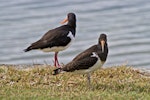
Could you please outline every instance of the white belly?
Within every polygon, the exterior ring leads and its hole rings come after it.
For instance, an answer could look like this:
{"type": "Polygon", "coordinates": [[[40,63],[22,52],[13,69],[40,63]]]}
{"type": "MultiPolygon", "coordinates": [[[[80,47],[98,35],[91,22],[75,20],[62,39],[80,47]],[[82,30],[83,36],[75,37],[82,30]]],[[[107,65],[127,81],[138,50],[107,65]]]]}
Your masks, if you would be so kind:
{"type": "Polygon", "coordinates": [[[88,69],[78,70],[75,71],[75,73],[79,74],[77,73],[81,74],[84,74],[92,72],[100,68],[101,68],[104,63],[105,62],[101,62],[99,59],[93,66],[88,69]]]}
{"type": "Polygon", "coordinates": [[[57,46],[50,48],[40,49],[44,52],[57,52],[62,51],[66,49],[71,45],[72,41],[67,45],[65,46],[57,46]]]}

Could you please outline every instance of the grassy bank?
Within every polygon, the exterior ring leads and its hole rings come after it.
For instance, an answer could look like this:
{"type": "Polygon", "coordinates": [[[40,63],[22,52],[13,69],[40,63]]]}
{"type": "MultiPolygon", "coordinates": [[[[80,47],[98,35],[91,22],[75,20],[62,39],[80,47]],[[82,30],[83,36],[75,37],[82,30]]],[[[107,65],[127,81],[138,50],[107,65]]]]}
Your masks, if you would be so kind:
{"type": "Polygon", "coordinates": [[[18,68],[1,65],[0,68],[0,100],[6,99],[7,100],[9,99],[14,100],[20,99],[21,100],[26,99],[39,100],[43,99],[43,100],[47,99],[60,100],[71,100],[69,99],[77,100],[81,99],[98,100],[128,100],[128,99],[132,100],[136,99],[143,100],[150,100],[150,77],[148,76],[143,75],[140,71],[132,69],[132,68],[124,66],[120,66],[102,69],[95,71],[92,75],[92,84],[94,89],[93,91],[88,89],[87,85],[86,76],[82,75],[75,75],[71,73],[60,74],[60,75],[55,76],[51,75],[52,71],[55,68],[48,66],[38,65],[32,68],[18,69],[18,68]]]}

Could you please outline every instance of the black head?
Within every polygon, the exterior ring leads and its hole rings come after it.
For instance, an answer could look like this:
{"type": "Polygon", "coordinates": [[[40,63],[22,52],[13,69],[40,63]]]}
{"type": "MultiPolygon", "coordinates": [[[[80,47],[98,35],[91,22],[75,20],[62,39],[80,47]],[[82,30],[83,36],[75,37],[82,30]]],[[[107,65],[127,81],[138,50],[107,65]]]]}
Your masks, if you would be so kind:
{"type": "Polygon", "coordinates": [[[98,47],[99,49],[98,50],[100,59],[103,61],[106,61],[108,52],[107,39],[107,35],[105,34],[101,34],[98,41],[98,47]]]}
{"type": "Polygon", "coordinates": [[[99,38],[98,45],[99,43],[102,49],[102,54],[104,52],[105,48],[106,45],[107,47],[107,35],[105,34],[101,34],[99,38]]]}
{"type": "Polygon", "coordinates": [[[76,15],[73,13],[68,13],[67,16],[68,17],[61,22],[63,24],[67,22],[69,22],[67,24],[73,27],[76,27],[76,15]]]}
{"type": "Polygon", "coordinates": [[[107,35],[105,34],[101,34],[99,38],[99,42],[101,40],[103,40],[107,42],[107,35]]]}
{"type": "Polygon", "coordinates": [[[76,15],[73,13],[68,13],[67,18],[68,16],[68,22],[73,20],[76,21],[76,15]]]}

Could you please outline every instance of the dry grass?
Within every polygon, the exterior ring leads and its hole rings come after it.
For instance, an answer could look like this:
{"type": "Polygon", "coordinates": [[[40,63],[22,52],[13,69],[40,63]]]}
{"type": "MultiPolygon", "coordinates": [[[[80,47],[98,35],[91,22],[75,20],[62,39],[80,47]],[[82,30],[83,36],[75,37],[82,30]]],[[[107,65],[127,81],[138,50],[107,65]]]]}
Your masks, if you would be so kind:
{"type": "Polygon", "coordinates": [[[54,68],[49,66],[39,65],[37,65],[31,68],[20,69],[7,65],[1,65],[0,68],[0,99],[9,99],[14,100],[21,99],[27,99],[38,100],[45,99],[66,100],[75,99],[73,100],[84,99],[88,99],[90,100],[95,99],[110,100],[114,99],[117,100],[124,99],[122,100],[133,99],[150,99],[150,77],[148,76],[143,75],[141,72],[130,67],[122,66],[113,67],[99,70],[95,71],[92,75],[92,84],[94,89],[93,91],[88,89],[86,80],[86,76],[82,75],[75,75],[71,73],[68,73],[60,74],[56,76],[51,75],[52,71],[54,68]]]}

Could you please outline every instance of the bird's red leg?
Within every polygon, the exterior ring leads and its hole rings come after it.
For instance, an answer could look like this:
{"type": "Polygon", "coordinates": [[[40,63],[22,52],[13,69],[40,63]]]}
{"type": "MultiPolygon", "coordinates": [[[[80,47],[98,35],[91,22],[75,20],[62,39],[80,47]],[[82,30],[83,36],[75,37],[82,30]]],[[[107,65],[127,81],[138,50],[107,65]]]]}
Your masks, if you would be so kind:
{"type": "Polygon", "coordinates": [[[57,53],[55,53],[54,58],[54,66],[57,67],[57,63],[56,65],[57,61],[56,63],[57,57],[57,53]]]}
{"type": "Polygon", "coordinates": [[[56,62],[56,66],[59,67],[60,67],[60,65],[58,59],[58,52],[55,53],[56,62]]]}
{"type": "Polygon", "coordinates": [[[54,61],[54,66],[60,68],[60,65],[58,59],[58,52],[55,52],[54,61]]]}

